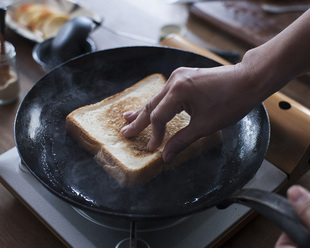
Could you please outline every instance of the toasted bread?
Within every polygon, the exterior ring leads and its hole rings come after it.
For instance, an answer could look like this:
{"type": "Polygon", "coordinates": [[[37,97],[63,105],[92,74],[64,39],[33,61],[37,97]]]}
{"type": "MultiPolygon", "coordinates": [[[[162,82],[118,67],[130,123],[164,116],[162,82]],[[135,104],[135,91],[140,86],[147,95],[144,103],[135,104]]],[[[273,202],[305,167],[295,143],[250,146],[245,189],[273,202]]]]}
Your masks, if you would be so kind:
{"type": "Polygon", "coordinates": [[[90,153],[94,155],[99,163],[102,164],[104,169],[122,185],[127,186],[132,186],[144,183],[155,177],[165,170],[173,167],[186,161],[215,146],[221,140],[219,132],[207,137],[201,138],[177,156],[175,160],[170,164],[165,164],[162,159],[162,151],[167,140],[183,127],[187,126],[190,120],[190,116],[184,111],[177,115],[167,124],[166,133],[163,144],[154,152],[147,151],[146,146],[151,134],[151,127],[149,126],[137,136],[132,138],[126,138],[119,132],[127,123],[123,116],[124,112],[142,107],[147,101],[152,96],[160,90],[164,85],[166,81],[165,77],[161,74],[152,74],[122,92],[105,99],[95,104],[82,107],[70,113],[66,119],[66,128],[68,133],[75,139],[90,153]]]}

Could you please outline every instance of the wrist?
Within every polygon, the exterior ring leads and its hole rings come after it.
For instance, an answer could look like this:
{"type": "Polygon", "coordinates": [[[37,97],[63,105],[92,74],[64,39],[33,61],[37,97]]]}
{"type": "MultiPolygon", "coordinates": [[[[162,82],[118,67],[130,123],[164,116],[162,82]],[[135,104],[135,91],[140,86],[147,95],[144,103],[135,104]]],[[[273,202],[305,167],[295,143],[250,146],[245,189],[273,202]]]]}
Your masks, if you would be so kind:
{"type": "Polygon", "coordinates": [[[278,56],[272,55],[272,51],[269,51],[268,47],[263,47],[265,45],[252,49],[245,53],[244,57],[240,63],[240,67],[242,68],[244,77],[244,82],[248,96],[251,100],[249,101],[256,101],[257,104],[263,101],[271,95],[279,90],[293,78],[293,77],[289,71],[285,69],[285,64],[279,60],[278,56]]]}

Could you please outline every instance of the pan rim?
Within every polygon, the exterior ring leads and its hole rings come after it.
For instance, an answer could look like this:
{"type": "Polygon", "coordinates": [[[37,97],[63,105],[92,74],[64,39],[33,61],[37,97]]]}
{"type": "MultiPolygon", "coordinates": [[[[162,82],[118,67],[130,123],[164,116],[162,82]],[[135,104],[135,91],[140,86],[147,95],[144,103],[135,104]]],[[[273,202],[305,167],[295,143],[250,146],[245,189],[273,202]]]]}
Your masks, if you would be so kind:
{"type": "MultiPolygon", "coordinates": [[[[129,46],[125,47],[113,48],[95,52],[77,57],[63,64],[58,66],[50,72],[37,81],[34,85],[28,92],[22,101],[19,107],[15,118],[14,129],[14,136],[17,147],[18,153],[22,161],[35,177],[48,189],[62,199],[66,201],[72,205],[76,206],[80,208],[92,211],[109,216],[115,216],[133,220],[158,219],[167,219],[179,217],[182,217],[199,212],[211,206],[198,208],[193,210],[182,213],[175,213],[175,215],[171,215],[171,212],[167,215],[161,213],[159,214],[154,213],[149,215],[133,213],[134,214],[126,213],[122,213],[113,211],[109,211],[106,209],[98,209],[93,206],[84,205],[71,199],[67,196],[60,193],[48,184],[34,172],[25,160],[23,155],[20,150],[18,137],[17,136],[16,128],[20,111],[22,111],[23,107],[26,103],[32,90],[33,89],[43,82],[46,77],[60,68],[69,64],[84,57],[88,56],[91,54],[96,54],[104,52],[110,52],[123,50],[130,49],[163,49],[176,50],[183,53],[189,53],[202,58],[206,59],[205,57],[189,52],[184,51],[180,49],[168,48],[156,46],[129,46]]],[[[269,127],[269,122],[268,115],[263,103],[256,108],[262,108],[265,113],[267,117],[268,125],[269,127]]],[[[267,148],[269,143],[270,132],[270,128],[268,128],[268,138],[267,145],[265,149],[264,154],[267,152],[267,148]]],[[[257,169],[261,166],[259,165],[257,169]]],[[[261,161],[263,161],[263,157],[261,161]]]]}

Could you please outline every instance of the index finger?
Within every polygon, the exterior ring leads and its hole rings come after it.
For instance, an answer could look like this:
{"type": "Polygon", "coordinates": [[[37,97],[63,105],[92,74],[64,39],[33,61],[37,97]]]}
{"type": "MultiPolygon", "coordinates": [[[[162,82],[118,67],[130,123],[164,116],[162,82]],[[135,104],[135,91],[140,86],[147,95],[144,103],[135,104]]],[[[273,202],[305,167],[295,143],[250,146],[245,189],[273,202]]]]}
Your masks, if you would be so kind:
{"type": "Polygon", "coordinates": [[[165,85],[161,90],[150,99],[142,108],[135,112],[134,116],[131,120],[131,123],[126,126],[122,128],[121,133],[126,137],[132,137],[137,135],[143,131],[150,123],[150,116],[152,112],[165,95],[167,91],[165,85]]]}

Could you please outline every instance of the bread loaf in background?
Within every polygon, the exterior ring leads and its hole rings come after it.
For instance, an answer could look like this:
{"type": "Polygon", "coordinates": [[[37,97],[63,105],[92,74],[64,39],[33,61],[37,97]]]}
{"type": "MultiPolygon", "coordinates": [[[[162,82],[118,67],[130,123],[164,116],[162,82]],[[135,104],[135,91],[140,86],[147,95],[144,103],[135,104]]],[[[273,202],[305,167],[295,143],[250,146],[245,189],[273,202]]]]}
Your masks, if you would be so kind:
{"type": "Polygon", "coordinates": [[[116,179],[122,186],[133,186],[145,183],[160,174],[165,170],[169,169],[194,158],[202,152],[208,150],[216,145],[220,142],[221,138],[220,132],[215,133],[207,137],[202,138],[198,140],[177,156],[175,160],[170,164],[165,164],[162,159],[162,155],[163,149],[167,140],[183,127],[187,126],[190,120],[190,116],[184,111],[177,115],[167,124],[166,133],[163,144],[154,152],[147,151],[146,146],[151,136],[151,127],[149,126],[137,136],[132,138],[125,138],[120,132],[123,126],[128,124],[123,116],[124,112],[137,109],[141,107],[156,93],[163,87],[166,82],[166,78],[161,74],[152,74],[132,86],[117,94],[103,100],[95,104],[82,107],[70,113],[66,119],[66,127],[68,134],[78,141],[87,151],[95,156],[97,161],[102,165],[106,172],[116,179]]]}

